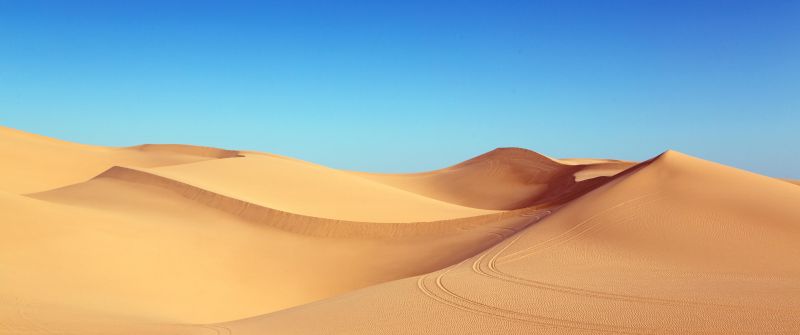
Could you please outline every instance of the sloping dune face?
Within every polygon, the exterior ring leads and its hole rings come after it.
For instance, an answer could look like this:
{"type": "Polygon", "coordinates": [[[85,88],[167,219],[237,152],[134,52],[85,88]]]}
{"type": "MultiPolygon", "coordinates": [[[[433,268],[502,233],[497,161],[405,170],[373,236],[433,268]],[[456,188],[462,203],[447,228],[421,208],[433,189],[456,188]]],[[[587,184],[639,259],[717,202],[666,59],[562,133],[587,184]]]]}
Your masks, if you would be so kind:
{"type": "Polygon", "coordinates": [[[3,235],[2,265],[10,271],[3,271],[3,295],[19,295],[48,304],[65,304],[86,310],[177,322],[211,322],[247,317],[312,301],[372,284],[432,271],[478,252],[530,222],[531,217],[519,216],[482,218],[464,222],[449,222],[431,227],[426,225],[390,226],[379,229],[372,224],[320,219],[280,212],[192,190],[187,193],[168,191],[156,184],[101,177],[92,181],[91,189],[72,191],[73,201],[67,204],[50,199],[52,193],[34,197],[45,201],[18,196],[5,202],[4,212],[14,209],[13,226],[3,228],[14,233],[3,235]]]}
{"type": "MultiPolygon", "coordinates": [[[[576,173],[588,167],[586,164],[564,164],[529,150],[517,148],[500,148],[445,169],[430,172],[414,174],[361,174],[368,178],[406,190],[444,201],[471,207],[500,210],[518,209],[555,199],[577,185],[580,181],[601,176],[613,175],[613,173],[599,174],[576,181],[576,173]]],[[[617,169],[615,173],[625,169],[617,169]]],[[[595,165],[593,160],[589,165],[595,165]]]]}
{"type": "Polygon", "coordinates": [[[635,162],[612,160],[590,159],[560,159],[559,162],[563,164],[574,165],[578,165],[582,168],[573,174],[576,182],[578,182],[594,178],[603,177],[608,177],[613,176],[635,165],[635,162]]]}
{"type": "Polygon", "coordinates": [[[612,333],[641,334],[712,333],[773,333],[792,334],[800,332],[800,243],[800,190],[794,185],[714,164],[674,152],[668,152],[572,202],[554,214],[480,254],[451,267],[425,275],[372,287],[318,303],[223,325],[237,334],[256,334],[267,329],[283,334],[310,334],[318,332],[360,334],[396,333],[461,334],[583,334],[612,333]],[[305,319],[318,320],[313,324],[303,323],[305,319]]]}
{"type": "MultiPolygon", "coordinates": [[[[303,304],[374,284],[431,272],[471,257],[550,213],[556,202],[510,211],[487,210],[450,203],[389,185],[345,171],[339,171],[280,156],[183,145],[145,145],[126,148],[109,148],[80,145],[10,130],[6,156],[20,160],[4,166],[9,172],[31,174],[32,184],[3,181],[6,192],[0,193],[0,281],[0,331],[26,333],[47,330],[83,333],[209,332],[214,327],[201,324],[244,318],[303,304]],[[44,187],[54,189],[32,193],[23,192],[44,187]],[[103,168],[84,181],[87,172],[103,168]],[[14,156],[21,149],[25,155],[14,156]]],[[[589,188],[574,188],[564,193],[564,199],[577,197],[589,188]]]]}
{"type": "Polygon", "coordinates": [[[423,196],[340,171],[305,162],[262,154],[247,154],[243,158],[217,160],[152,169],[151,172],[220,193],[227,193],[246,201],[297,214],[342,220],[376,222],[398,222],[431,221],[488,214],[497,212],[461,206],[423,196]]]}
{"type": "Polygon", "coordinates": [[[228,150],[180,145],[145,145],[127,148],[118,148],[94,146],[72,143],[32,134],[0,126],[0,156],[2,160],[0,167],[0,191],[22,194],[47,190],[87,180],[115,165],[124,165],[140,167],[151,167],[192,162],[215,158],[228,150]]]}
{"type": "Polygon", "coordinates": [[[386,175],[341,171],[277,155],[185,145],[144,145],[124,148],[88,147],[0,127],[0,304],[0,334],[389,334],[426,333],[440,334],[753,333],[800,333],[800,285],[800,188],[788,182],[743,172],[670,151],[642,164],[602,159],[552,159],[524,149],[499,149],[448,168],[419,174],[386,175]]]}

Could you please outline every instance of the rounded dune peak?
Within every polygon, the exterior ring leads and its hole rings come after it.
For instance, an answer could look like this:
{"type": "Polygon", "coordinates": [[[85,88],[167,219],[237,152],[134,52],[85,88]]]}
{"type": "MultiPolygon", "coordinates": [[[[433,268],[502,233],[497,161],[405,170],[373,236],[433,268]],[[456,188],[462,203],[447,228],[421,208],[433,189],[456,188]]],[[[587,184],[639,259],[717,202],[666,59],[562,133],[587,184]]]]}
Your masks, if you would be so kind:
{"type": "Polygon", "coordinates": [[[361,174],[371,179],[432,198],[468,207],[497,210],[509,210],[523,208],[558,199],[577,190],[574,174],[583,166],[562,164],[546,156],[527,149],[511,147],[504,147],[495,149],[444,169],[421,173],[409,174],[361,174]]]}
{"type": "Polygon", "coordinates": [[[488,164],[495,168],[504,166],[511,167],[547,171],[551,171],[565,166],[566,165],[537,152],[527,149],[515,147],[501,147],[490,151],[449,167],[441,170],[455,169],[482,164],[488,164]]]}
{"type": "Polygon", "coordinates": [[[148,144],[131,147],[79,146],[0,128],[0,154],[6,179],[0,179],[0,262],[3,266],[0,303],[0,331],[23,329],[39,319],[53,331],[76,333],[105,333],[172,334],[289,332],[297,334],[352,333],[353,324],[379,323],[355,333],[379,334],[404,321],[384,318],[387,314],[417,320],[407,332],[450,334],[459,329],[499,329],[498,333],[691,333],[753,333],[757,329],[796,331],[798,299],[785,293],[797,291],[797,249],[800,191],[795,185],[670,150],[641,163],[597,158],[554,159],[524,148],[498,148],[445,168],[423,173],[386,175],[344,171],[273,154],[177,144],[148,144]],[[149,326],[167,322],[163,331],[130,328],[127,322],[149,326]]]}
{"type": "Polygon", "coordinates": [[[458,164],[455,166],[463,165],[489,159],[494,160],[527,160],[549,162],[556,164],[560,164],[554,160],[535,151],[523,148],[515,147],[499,147],[458,164]]]}
{"type": "MultiPolygon", "coordinates": [[[[797,293],[800,268],[795,260],[800,253],[797,242],[800,231],[799,190],[788,183],[669,150],[614,177],[610,181],[562,207],[542,221],[528,227],[471,259],[434,273],[378,285],[339,298],[259,317],[224,324],[236,333],[257,334],[264,330],[289,329],[298,334],[313,334],[324,328],[328,332],[345,333],[355,324],[371,322],[386,315],[397,315],[417,321],[406,331],[450,335],[454,330],[479,329],[475,332],[530,334],[616,334],[797,333],[800,298],[797,293]],[[336,319],[306,327],[302,320],[317,319],[369,304],[370,309],[343,322],[336,319]]],[[[359,333],[376,334],[400,321],[392,319],[359,333]]]]}

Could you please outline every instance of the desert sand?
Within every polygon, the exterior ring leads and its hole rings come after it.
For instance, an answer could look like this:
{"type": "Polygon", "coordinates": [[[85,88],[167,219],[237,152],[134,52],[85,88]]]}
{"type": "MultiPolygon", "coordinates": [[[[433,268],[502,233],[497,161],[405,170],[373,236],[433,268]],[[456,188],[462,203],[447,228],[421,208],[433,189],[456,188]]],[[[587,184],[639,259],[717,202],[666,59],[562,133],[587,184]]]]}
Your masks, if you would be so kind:
{"type": "Polygon", "coordinates": [[[0,126],[0,334],[687,334],[800,334],[800,187],[791,181],[762,176],[668,150],[642,163],[596,158],[554,159],[523,148],[501,148],[436,171],[406,174],[379,174],[338,170],[274,154],[184,145],[143,145],[120,148],[76,144],[0,126]]]}

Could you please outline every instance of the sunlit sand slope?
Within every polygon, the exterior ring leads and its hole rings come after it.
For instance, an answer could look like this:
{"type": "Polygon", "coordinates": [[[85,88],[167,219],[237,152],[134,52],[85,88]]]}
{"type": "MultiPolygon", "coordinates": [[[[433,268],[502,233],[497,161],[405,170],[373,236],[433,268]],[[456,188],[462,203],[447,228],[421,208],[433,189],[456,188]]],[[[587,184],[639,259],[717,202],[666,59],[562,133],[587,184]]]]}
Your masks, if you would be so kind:
{"type": "Polygon", "coordinates": [[[20,194],[42,191],[87,180],[115,165],[124,165],[142,167],[151,167],[192,162],[216,158],[237,156],[237,152],[213,148],[182,145],[146,145],[124,148],[100,147],[67,142],[0,126],[0,156],[2,160],[0,167],[0,190],[20,194]]]}
{"type": "Polygon", "coordinates": [[[149,145],[115,148],[75,144],[0,127],[0,330],[0,334],[397,334],[567,334],[800,333],[800,188],[792,183],[737,170],[670,151],[642,164],[604,159],[552,159],[522,148],[497,149],[446,169],[417,174],[389,175],[342,171],[272,154],[182,145],[149,145]]]}
{"type": "Polygon", "coordinates": [[[586,334],[609,333],[640,334],[727,334],[800,333],[800,209],[800,190],[795,185],[715,164],[674,152],[667,152],[580,198],[501,243],[457,265],[425,275],[374,286],[320,302],[223,325],[235,334],[317,334],[323,332],[329,334],[586,334]]]}
{"type": "MultiPolygon", "coordinates": [[[[89,181],[24,197],[18,196],[2,203],[18,210],[9,218],[10,230],[36,226],[44,231],[42,239],[9,235],[7,246],[36,250],[24,255],[10,254],[7,265],[11,270],[31,263],[37,265],[10,275],[7,295],[48,304],[63,304],[71,308],[118,316],[136,315],[140,320],[203,323],[246,317],[297,305],[373,284],[434,271],[476,254],[548,213],[546,208],[535,207],[513,211],[434,221],[408,221],[400,223],[353,221],[307,216],[275,209],[235,197],[246,184],[216,176],[208,171],[227,172],[242,176],[237,169],[219,169],[220,165],[198,170],[194,163],[168,171],[113,167],[89,181]],[[187,171],[205,173],[211,189],[227,186],[228,191],[224,194],[161,175],[187,171]],[[66,269],[62,277],[48,275],[54,267],[66,269]],[[234,182],[222,186],[217,180],[234,182]]],[[[576,188],[563,195],[564,202],[589,189],[576,188]]],[[[249,162],[246,158],[238,157],[214,162],[249,162]]],[[[189,173],[187,179],[200,178],[189,173]]],[[[406,193],[390,187],[393,192],[406,193]]]]}
{"type": "Polygon", "coordinates": [[[131,314],[162,320],[189,322],[210,322],[246,317],[305,303],[373,284],[436,270],[470,256],[499,241],[532,221],[528,210],[433,222],[381,223],[341,221],[293,214],[250,203],[159,176],[127,168],[114,168],[89,182],[31,196],[37,200],[25,198],[28,207],[20,207],[13,218],[13,227],[41,227],[45,232],[42,238],[15,238],[4,244],[9,248],[23,248],[31,250],[27,255],[7,253],[8,268],[26,267],[28,272],[9,273],[8,289],[25,296],[118,314],[131,314]],[[54,268],[63,269],[63,277],[50,275],[54,268]]]}
{"type": "Polygon", "coordinates": [[[384,222],[431,221],[488,214],[494,211],[466,207],[434,199],[357,176],[353,174],[283,157],[253,153],[241,158],[226,159],[163,167],[150,170],[150,172],[219,193],[231,195],[245,201],[293,213],[326,218],[357,221],[384,222]]]}

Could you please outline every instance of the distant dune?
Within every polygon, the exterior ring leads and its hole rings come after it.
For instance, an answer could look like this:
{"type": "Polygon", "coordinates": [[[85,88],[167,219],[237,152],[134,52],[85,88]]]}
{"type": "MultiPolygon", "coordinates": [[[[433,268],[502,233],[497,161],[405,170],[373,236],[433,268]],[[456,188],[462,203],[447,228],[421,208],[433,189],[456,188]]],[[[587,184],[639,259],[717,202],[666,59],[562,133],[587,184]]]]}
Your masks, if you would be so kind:
{"type": "Polygon", "coordinates": [[[584,164],[567,164],[544,156],[529,150],[517,148],[500,148],[444,169],[425,173],[384,175],[378,174],[360,174],[367,178],[433,198],[465,206],[497,210],[507,210],[523,208],[562,196],[567,190],[577,187],[585,180],[596,177],[613,175],[634,164],[609,166],[604,173],[590,172],[588,170],[598,170],[596,166],[608,163],[594,161],[584,164]],[[592,177],[578,177],[592,173],[592,177]]]}
{"type": "Polygon", "coordinates": [[[183,145],[146,145],[124,148],[100,147],[71,143],[23,132],[9,128],[0,126],[0,156],[4,159],[0,172],[0,191],[15,193],[28,193],[47,190],[87,180],[116,164],[137,167],[152,167],[186,163],[217,158],[236,152],[218,149],[183,145]]]}
{"type": "Polygon", "coordinates": [[[74,144],[0,126],[0,334],[594,334],[598,333],[661,334],[800,333],[800,188],[792,182],[758,175],[670,151],[640,163],[606,159],[555,159],[521,148],[500,148],[441,170],[408,174],[379,174],[337,170],[273,154],[174,144],[116,148],[74,144]]]}

